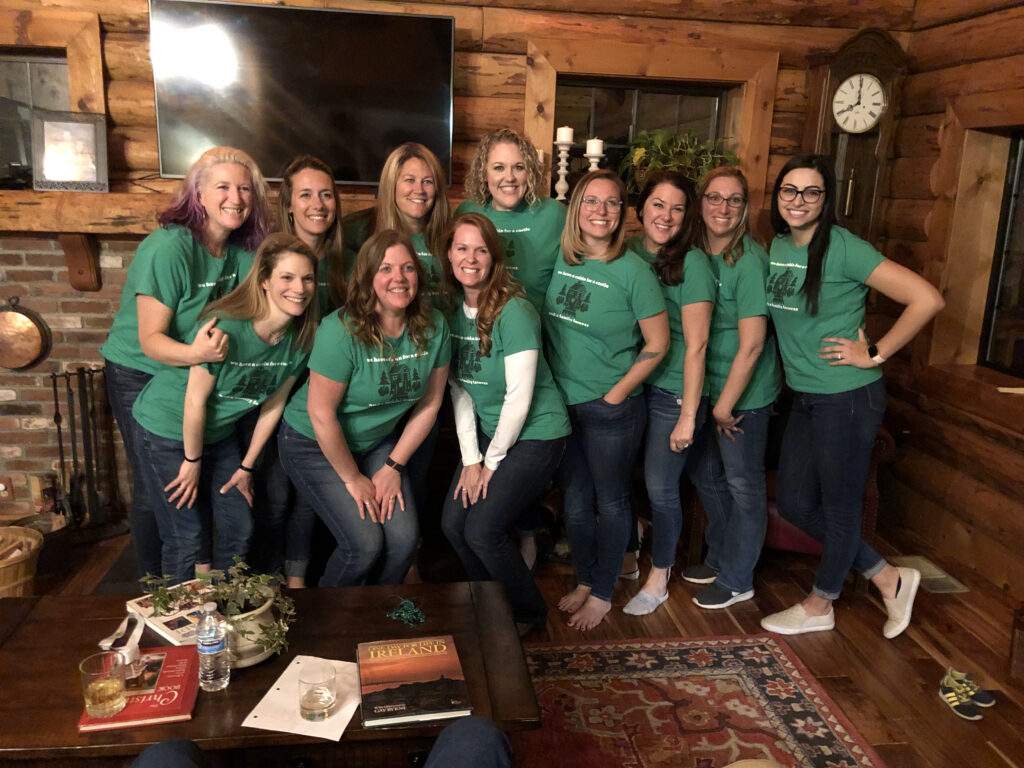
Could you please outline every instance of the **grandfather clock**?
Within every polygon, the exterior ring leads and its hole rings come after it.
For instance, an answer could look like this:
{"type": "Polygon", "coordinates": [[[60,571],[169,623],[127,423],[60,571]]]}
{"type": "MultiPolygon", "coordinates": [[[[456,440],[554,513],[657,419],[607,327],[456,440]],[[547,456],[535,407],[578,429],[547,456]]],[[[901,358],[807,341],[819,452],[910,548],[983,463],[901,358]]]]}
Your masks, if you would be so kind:
{"type": "Polygon", "coordinates": [[[881,199],[887,191],[890,160],[898,110],[899,89],[908,66],[907,58],[899,44],[888,34],[879,30],[869,29],[856,34],[834,53],[814,59],[808,78],[808,120],[803,143],[804,151],[832,156],[838,184],[837,212],[840,224],[869,242],[877,242],[882,223],[881,199]]]}

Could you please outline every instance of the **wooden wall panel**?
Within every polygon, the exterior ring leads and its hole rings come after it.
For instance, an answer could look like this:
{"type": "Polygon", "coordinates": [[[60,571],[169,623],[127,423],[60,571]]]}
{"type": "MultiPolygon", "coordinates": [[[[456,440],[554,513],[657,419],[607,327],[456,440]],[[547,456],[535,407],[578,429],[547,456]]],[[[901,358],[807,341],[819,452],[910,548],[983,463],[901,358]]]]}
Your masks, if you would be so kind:
{"type": "Polygon", "coordinates": [[[917,0],[914,10],[914,29],[924,29],[935,26],[963,20],[994,11],[1012,7],[1019,4],[1020,0],[917,0]]]}
{"type": "Polygon", "coordinates": [[[909,50],[912,68],[921,71],[943,68],[954,58],[960,63],[990,59],[1024,52],[1024,6],[1018,5],[958,22],[935,27],[918,32],[913,35],[909,50]]]}
{"type": "Polygon", "coordinates": [[[903,115],[909,116],[944,112],[947,101],[966,93],[974,93],[1024,87],[1024,55],[1014,55],[968,64],[959,65],[909,76],[905,81],[901,102],[903,115]]]}

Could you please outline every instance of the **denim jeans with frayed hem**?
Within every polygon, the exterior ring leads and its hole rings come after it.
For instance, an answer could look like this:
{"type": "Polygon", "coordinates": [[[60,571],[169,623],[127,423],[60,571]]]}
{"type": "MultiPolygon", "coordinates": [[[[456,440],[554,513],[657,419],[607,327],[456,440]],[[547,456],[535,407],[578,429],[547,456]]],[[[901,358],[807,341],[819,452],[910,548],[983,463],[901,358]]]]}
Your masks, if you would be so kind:
{"type": "Polygon", "coordinates": [[[870,578],[878,573],[886,563],[883,557],[861,538],[863,503],[873,447],[885,412],[886,398],[884,380],[879,380],[850,391],[833,394],[796,393],[783,440],[778,477],[778,507],[783,517],[823,544],[823,552],[814,579],[813,593],[830,600],[838,599],[845,578],[851,568],[870,578]]]}

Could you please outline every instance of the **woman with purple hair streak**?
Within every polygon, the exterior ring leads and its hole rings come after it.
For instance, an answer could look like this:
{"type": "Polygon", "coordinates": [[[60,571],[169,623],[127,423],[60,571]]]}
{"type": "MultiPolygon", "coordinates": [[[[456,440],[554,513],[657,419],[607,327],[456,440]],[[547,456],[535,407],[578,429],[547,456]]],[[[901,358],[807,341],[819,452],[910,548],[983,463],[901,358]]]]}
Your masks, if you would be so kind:
{"type": "Polygon", "coordinates": [[[161,574],[161,543],[153,510],[148,506],[135,460],[138,455],[131,412],[135,399],[154,374],[168,366],[186,366],[224,360],[229,338],[216,327],[216,318],[206,323],[190,344],[182,342],[207,304],[234,289],[252,266],[252,254],[269,231],[268,189],[259,168],[248,154],[230,147],[215,147],[206,151],[191,167],[170,206],[157,217],[161,226],[141,242],[128,270],[117,315],[101,352],[106,362],[105,375],[108,398],[129,458],[134,489],[130,523],[140,573],[161,574]]]}

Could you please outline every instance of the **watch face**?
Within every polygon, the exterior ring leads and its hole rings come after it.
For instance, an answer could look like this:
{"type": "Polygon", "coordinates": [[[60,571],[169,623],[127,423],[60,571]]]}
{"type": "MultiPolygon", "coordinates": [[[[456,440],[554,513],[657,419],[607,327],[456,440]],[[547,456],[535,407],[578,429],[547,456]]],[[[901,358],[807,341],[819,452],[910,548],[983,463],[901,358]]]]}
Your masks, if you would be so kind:
{"type": "Polygon", "coordinates": [[[832,111],[839,128],[849,133],[862,133],[871,129],[876,125],[887,107],[885,92],[881,82],[873,75],[864,73],[853,75],[845,80],[839,87],[833,96],[832,111]]]}

